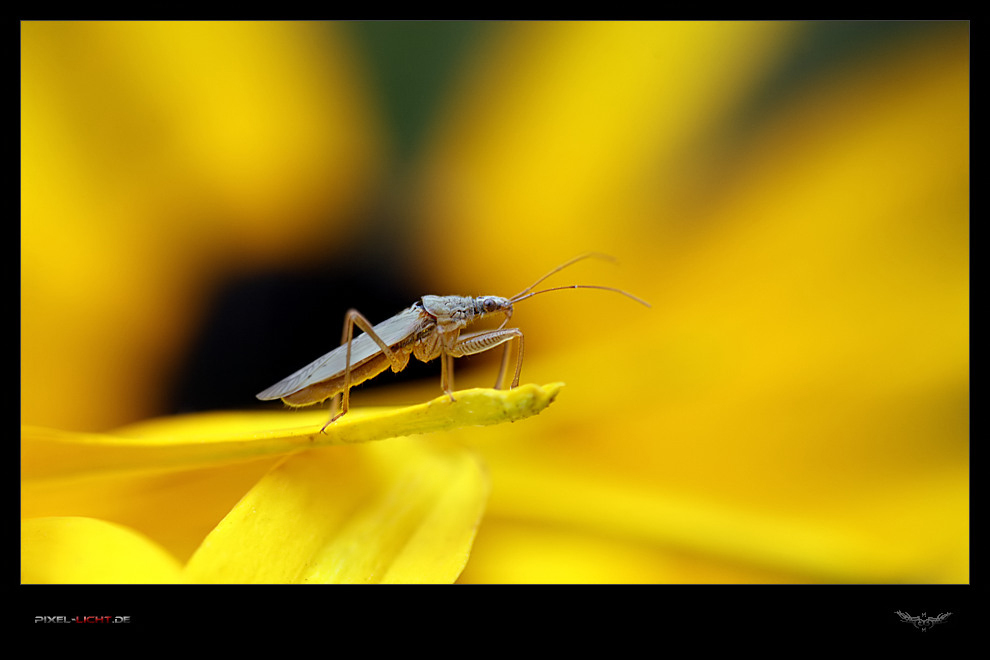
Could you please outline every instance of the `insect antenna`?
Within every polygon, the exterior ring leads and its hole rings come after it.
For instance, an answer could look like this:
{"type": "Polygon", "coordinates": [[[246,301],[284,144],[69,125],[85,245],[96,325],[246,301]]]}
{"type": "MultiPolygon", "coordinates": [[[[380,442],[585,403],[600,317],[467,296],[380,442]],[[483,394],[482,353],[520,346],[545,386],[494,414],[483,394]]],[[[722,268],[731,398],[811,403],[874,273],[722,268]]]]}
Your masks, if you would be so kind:
{"type": "Polygon", "coordinates": [[[652,307],[649,303],[634,295],[620,289],[611,287],[594,285],[564,285],[532,292],[528,289],[508,300],[512,304],[539,294],[557,290],[582,288],[591,289],[598,289],[615,292],[623,295],[647,307],[652,307]]]}
{"type": "Polygon", "coordinates": [[[559,265],[539,278],[528,287],[513,296],[510,300],[521,300],[523,295],[531,291],[541,282],[545,280],[554,274],[577,262],[587,258],[598,258],[613,262],[617,262],[615,258],[605,254],[593,252],[589,252],[577,256],[559,265]]]}

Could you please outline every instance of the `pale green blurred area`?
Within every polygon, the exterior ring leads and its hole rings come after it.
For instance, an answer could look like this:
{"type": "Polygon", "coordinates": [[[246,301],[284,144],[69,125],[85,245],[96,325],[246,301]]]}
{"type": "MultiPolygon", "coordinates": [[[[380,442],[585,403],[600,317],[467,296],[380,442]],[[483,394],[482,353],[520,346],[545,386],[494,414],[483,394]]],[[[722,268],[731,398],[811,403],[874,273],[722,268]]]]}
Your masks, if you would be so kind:
{"type": "MultiPolygon", "coordinates": [[[[620,266],[590,261],[560,274],[547,284],[591,283],[622,287],[652,302],[650,311],[603,292],[557,292],[520,303],[512,322],[527,333],[523,381],[568,383],[555,405],[535,420],[458,434],[456,440],[479,448],[491,472],[493,495],[463,581],[774,582],[966,582],[969,578],[969,26],[965,23],[466,23],[436,22],[170,24],[22,23],[22,422],[76,430],[102,429],[162,413],[163,390],[224,281],[253,270],[359,259],[426,293],[511,295],[563,260],[588,249],[614,254],[620,266]]],[[[440,393],[437,380],[399,388],[366,384],[351,397],[355,405],[419,403],[440,393]]],[[[458,361],[458,387],[490,386],[496,357],[458,361]]],[[[346,280],[325,295],[357,306],[346,280]]],[[[230,332],[232,341],[253,322],[250,312],[230,332]]],[[[326,351],[340,336],[336,320],[326,334],[326,351]]],[[[277,346],[245,349],[243,363],[277,346]]],[[[219,372],[216,388],[243,377],[219,372]]]]}

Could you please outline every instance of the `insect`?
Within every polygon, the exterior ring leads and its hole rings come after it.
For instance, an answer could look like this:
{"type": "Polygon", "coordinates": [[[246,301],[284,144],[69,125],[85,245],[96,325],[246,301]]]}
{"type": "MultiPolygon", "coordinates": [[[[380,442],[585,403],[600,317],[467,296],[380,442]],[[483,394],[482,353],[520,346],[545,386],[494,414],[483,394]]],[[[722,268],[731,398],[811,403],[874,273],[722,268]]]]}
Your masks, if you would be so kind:
{"type": "Polygon", "coordinates": [[[391,368],[393,372],[403,371],[412,355],[424,363],[441,357],[441,387],[453,402],[453,359],[486,351],[504,344],[501,364],[495,384],[496,389],[502,389],[509,358],[509,346],[514,340],[518,345],[511,388],[519,385],[523,354],[524,339],[521,329],[506,326],[512,315],[514,304],[539,294],[566,289],[599,289],[618,293],[648,307],[648,302],[617,288],[593,285],[565,285],[534,291],[537,285],[564,268],[589,257],[612,259],[597,253],[586,253],[570,259],[545,274],[528,287],[510,298],[495,296],[466,297],[426,295],[407,309],[374,326],[354,308],[347,312],[340,346],[256,395],[261,400],[281,400],[290,406],[299,407],[319,403],[333,396],[333,413],[321,431],[348,412],[350,388],[391,368]],[[504,316],[498,328],[466,333],[461,332],[481,319],[495,315],[504,316]],[[341,412],[336,412],[338,399],[342,395],[341,412]],[[354,337],[355,325],[364,333],[354,337]]]}

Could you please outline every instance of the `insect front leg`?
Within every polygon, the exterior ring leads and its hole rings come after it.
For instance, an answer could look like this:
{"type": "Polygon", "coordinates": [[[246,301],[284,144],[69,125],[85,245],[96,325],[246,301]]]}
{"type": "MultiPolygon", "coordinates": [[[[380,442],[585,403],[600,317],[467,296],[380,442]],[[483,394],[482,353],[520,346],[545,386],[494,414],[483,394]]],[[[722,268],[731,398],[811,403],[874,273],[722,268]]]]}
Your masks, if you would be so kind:
{"type": "Polygon", "coordinates": [[[519,386],[524,345],[524,339],[522,331],[517,328],[505,328],[468,334],[460,337],[456,343],[448,352],[453,357],[460,357],[480,353],[505,344],[500,370],[495,385],[495,389],[502,389],[509,355],[509,347],[508,343],[515,339],[518,343],[514,376],[509,389],[519,386]]]}
{"type": "Polygon", "coordinates": [[[391,349],[375,332],[371,323],[360,312],[352,308],[346,312],[341,344],[347,346],[344,375],[344,385],[341,393],[333,397],[331,408],[331,417],[321,430],[325,430],[328,425],[348,412],[349,406],[349,392],[351,385],[351,349],[355,324],[374,341],[391,362],[393,371],[398,372],[406,365],[395,354],[391,349]],[[340,401],[341,412],[337,412],[340,401]]]}

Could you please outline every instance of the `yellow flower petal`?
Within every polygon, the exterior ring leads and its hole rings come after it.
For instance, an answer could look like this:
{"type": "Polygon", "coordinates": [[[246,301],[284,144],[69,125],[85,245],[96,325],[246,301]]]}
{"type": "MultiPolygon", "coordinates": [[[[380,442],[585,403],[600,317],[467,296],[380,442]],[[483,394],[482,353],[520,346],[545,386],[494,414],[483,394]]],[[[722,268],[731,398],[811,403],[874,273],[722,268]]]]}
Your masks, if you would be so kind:
{"type": "Polygon", "coordinates": [[[21,25],[21,331],[21,416],[26,423],[99,431],[161,412],[161,391],[201,317],[205,297],[228,276],[250,262],[256,268],[289,252],[299,264],[301,250],[322,261],[336,249],[342,250],[381,167],[380,134],[346,39],[333,24],[301,22],[24,21],[21,25]],[[328,246],[321,238],[332,232],[334,239],[328,246]],[[64,331],[65,319],[71,319],[72,332],[64,331]]]}
{"type": "MultiPolygon", "coordinates": [[[[487,478],[476,456],[460,448],[423,448],[426,439],[375,444],[373,440],[525,419],[551,404],[563,384],[543,386],[529,385],[506,391],[479,389],[456,392],[454,403],[445,394],[430,402],[404,408],[356,409],[321,433],[327,411],[199,415],[153,421],[120,430],[117,435],[77,434],[32,427],[22,428],[22,516],[61,515],[58,520],[92,520],[80,517],[66,518],[66,513],[103,513],[117,522],[99,521],[98,533],[62,536],[56,549],[67,556],[76,542],[85,555],[116,557],[123,536],[143,538],[136,529],[163,539],[184,558],[191,534],[207,525],[214,530],[194,554],[187,576],[190,580],[254,582],[335,581],[451,582],[463,569],[488,494],[487,478]],[[269,461],[285,454],[296,454],[268,473],[232,510],[228,509],[269,461]],[[285,430],[269,430],[291,422],[310,424],[285,430]],[[217,525],[217,510],[227,501],[226,517],[217,525]],[[118,523],[133,523],[133,530],[118,523]]],[[[57,581],[159,581],[160,573],[153,570],[141,578],[142,563],[118,575],[83,563],[76,574],[55,573],[30,579],[57,581]]],[[[37,532],[24,537],[25,548],[37,546],[37,532]]]]}
{"type": "MultiPolygon", "coordinates": [[[[518,278],[534,277],[549,268],[548,255],[560,260],[590,249],[626,256],[636,248],[656,249],[652,238],[622,231],[629,200],[644,194],[666,200],[684,184],[686,161],[693,160],[695,151],[708,148],[706,132],[719,123],[764,71],[767,62],[795,38],[796,24],[784,22],[566,22],[510,23],[493,39],[494,45],[462,89],[424,161],[418,212],[425,225],[415,233],[416,254],[424,255],[422,270],[438,286],[447,285],[454,273],[471,287],[517,287],[518,278]],[[462,249],[477,242],[484,235],[484,250],[462,249]],[[510,254],[513,268],[496,268],[510,254]],[[444,253],[442,265],[427,256],[444,253]]],[[[650,223],[671,222],[674,218],[651,216],[650,223]]]]}
{"type": "Polygon", "coordinates": [[[21,519],[64,516],[96,518],[128,527],[158,543],[181,562],[186,562],[206,536],[252,486],[280,460],[280,455],[253,460],[201,468],[161,472],[135,471],[112,473],[103,472],[64,478],[28,479],[21,482],[21,519]]]}
{"type": "Polygon", "coordinates": [[[339,451],[315,450],[289,458],[257,484],[207,538],[186,567],[191,580],[202,582],[272,583],[385,582],[451,582],[458,576],[467,560],[476,527],[484,509],[488,488],[487,476],[473,453],[451,447],[439,452],[414,441],[397,441],[382,445],[367,445],[348,449],[346,470],[339,451]]]}
{"type": "MultiPolygon", "coordinates": [[[[558,414],[484,444],[494,486],[489,514],[547,540],[542,560],[536,542],[517,553],[487,548],[481,533],[475,554],[491,559],[492,577],[469,567],[464,579],[513,581],[514,556],[529,553],[532,566],[565,565],[551,530],[584,532],[591,545],[622,539],[688,554],[723,577],[727,564],[804,581],[968,581],[969,297],[969,41],[966,25],[946,25],[805,78],[746,128],[735,122],[770,65],[803,30],[801,25],[618,26],[595,24],[526,26],[474,82],[482,93],[457,110],[468,113],[448,122],[425,173],[421,216],[431,226],[417,235],[433,252],[493,226],[491,256],[452,249],[452,260],[423,267],[436,281],[467,280],[488,291],[513,293],[556,262],[588,248],[618,254],[623,268],[610,270],[589,262],[560,281],[614,284],[650,300],[652,311],[591,294],[551,294],[520,305],[513,319],[527,334],[526,374],[567,378],[571,390],[558,414]],[[662,62],[632,57],[646,43],[664,51],[662,62]],[[601,71],[585,64],[596,48],[614,63],[601,71]],[[630,37],[614,50],[599,47],[625,30],[630,37]],[[498,255],[512,252],[511,268],[497,268],[498,255]],[[630,83],[637,70],[656,87],[630,83]]],[[[578,567],[595,563],[576,557],[571,582],[599,577],[578,567]]]]}
{"type": "MultiPolygon", "coordinates": [[[[968,494],[964,471],[950,471],[924,478],[903,479],[886,484],[882,497],[875,496],[853,506],[844,503],[831,509],[817,505],[795,513],[782,507],[753,508],[746,504],[682,494],[655,484],[619,483],[606,475],[560,470],[536,469],[518,464],[514,467],[497,462],[492,468],[499,484],[511,484],[511,488],[496,489],[487,513],[496,520],[524,522],[535,529],[582,530],[589,541],[606,542],[622,538],[642,546],[663,549],[671,556],[691,557],[694,562],[742,568],[741,575],[785,576],[789,581],[847,583],[939,583],[967,581],[968,556],[959,539],[967,539],[968,508],[960,505],[968,494]],[[915,512],[916,517],[904,519],[904,510],[915,512]]],[[[581,581],[595,581],[591,576],[603,575],[615,580],[616,570],[582,573],[581,581]]],[[[555,555],[558,551],[552,542],[544,551],[555,555]]],[[[666,575],[663,581],[684,581],[666,575]]],[[[723,569],[715,574],[725,580],[723,569]]]]}
{"type": "Polygon", "coordinates": [[[423,404],[395,409],[354,410],[321,432],[320,428],[327,420],[327,411],[244,414],[197,415],[161,421],[132,429],[130,435],[82,434],[35,427],[22,427],[22,480],[59,478],[127,470],[163,470],[195,467],[274,455],[319,447],[360,443],[469,426],[481,426],[517,421],[539,413],[553,401],[563,384],[556,383],[544,386],[529,384],[510,390],[474,389],[455,392],[454,403],[445,395],[423,404]],[[280,429],[271,427],[289,423],[306,425],[280,429]]]}
{"type": "Polygon", "coordinates": [[[95,519],[76,517],[49,517],[23,520],[21,526],[21,583],[65,584],[70,583],[175,583],[183,580],[181,565],[169,553],[147,538],[123,526],[95,519]]]}

